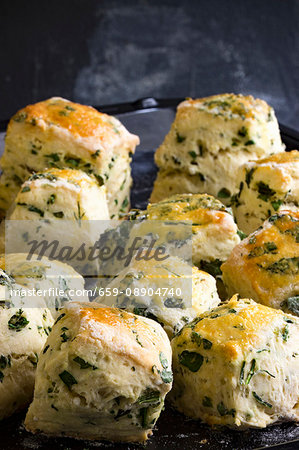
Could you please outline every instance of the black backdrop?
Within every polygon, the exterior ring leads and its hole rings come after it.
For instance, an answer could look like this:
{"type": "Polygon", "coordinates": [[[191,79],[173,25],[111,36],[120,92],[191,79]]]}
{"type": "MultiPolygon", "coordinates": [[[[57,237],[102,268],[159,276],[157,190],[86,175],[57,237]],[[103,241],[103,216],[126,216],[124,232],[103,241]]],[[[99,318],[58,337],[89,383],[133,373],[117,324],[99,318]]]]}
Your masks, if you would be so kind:
{"type": "Polygon", "coordinates": [[[275,107],[279,119],[284,123],[299,129],[299,1],[294,0],[94,0],[8,1],[2,0],[0,4],[0,120],[9,117],[21,106],[54,95],[60,95],[73,100],[97,105],[133,100],[146,96],[169,97],[202,96],[220,92],[235,92],[250,93],[263,98],[275,107]]]}

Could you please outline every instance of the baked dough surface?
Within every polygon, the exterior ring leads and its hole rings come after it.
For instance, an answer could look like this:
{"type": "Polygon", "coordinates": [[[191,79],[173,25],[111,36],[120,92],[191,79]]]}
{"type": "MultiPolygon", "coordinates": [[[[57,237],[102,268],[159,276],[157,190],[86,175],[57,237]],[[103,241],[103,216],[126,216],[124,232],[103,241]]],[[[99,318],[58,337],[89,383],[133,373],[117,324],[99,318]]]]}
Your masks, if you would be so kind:
{"type": "Polygon", "coordinates": [[[276,308],[282,308],[287,311],[299,315],[299,234],[299,211],[281,211],[265,221],[262,227],[250,235],[234,248],[229,258],[221,267],[223,275],[223,281],[230,296],[238,292],[242,297],[249,297],[262,304],[276,308]]]}
{"type": "Polygon", "coordinates": [[[69,303],[61,312],[47,341],[38,364],[34,397],[25,420],[25,428],[34,433],[40,431],[49,435],[74,437],[88,439],[106,439],[114,441],[144,442],[150,434],[162,408],[165,396],[171,388],[172,375],[171,370],[171,347],[167,336],[160,325],[153,321],[115,308],[110,308],[94,303],[69,303]]]}
{"type": "Polygon", "coordinates": [[[243,164],[249,160],[255,160],[284,150],[284,146],[281,141],[278,124],[273,110],[265,101],[248,96],[229,94],[222,94],[195,100],[189,99],[178,105],[176,117],[169,132],[155,154],[155,161],[159,169],[159,173],[151,197],[151,202],[156,202],[172,194],[185,192],[200,193],[206,192],[229,204],[231,196],[237,192],[238,186],[236,179],[236,171],[243,164]],[[184,190],[189,187],[193,190],[184,190]],[[179,182],[180,176],[183,181],[179,182]]]}
{"type": "Polygon", "coordinates": [[[195,419],[199,418],[211,425],[224,425],[243,428],[252,427],[262,428],[279,421],[299,421],[298,397],[299,393],[299,381],[298,377],[299,365],[298,347],[299,343],[299,320],[295,317],[246,299],[238,299],[235,295],[231,300],[211,311],[198,316],[194,321],[184,327],[180,333],[172,340],[174,385],[169,397],[174,406],[186,415],[195,419]]]}
{"type": "Polygon", "coordinates": [[[243,231],[248,234],[254,231],[270,216],[285,209],[290,210],[298,210],[299,202],[299,150],[294,150],[290,152],[282,152],[260,160],[254,161],[250,161],[240,168],[238,180],[239,182],[239,191],[233,199],[233,209],[239,228],[243,231]]]}

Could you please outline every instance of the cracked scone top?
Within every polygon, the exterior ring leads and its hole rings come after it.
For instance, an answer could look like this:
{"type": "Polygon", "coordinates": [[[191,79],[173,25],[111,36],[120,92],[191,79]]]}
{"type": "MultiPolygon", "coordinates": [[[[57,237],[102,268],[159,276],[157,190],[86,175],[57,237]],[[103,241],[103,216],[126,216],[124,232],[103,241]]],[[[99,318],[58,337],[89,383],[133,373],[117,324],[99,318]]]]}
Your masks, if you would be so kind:
{"type": "Polygon", "coordinates": [[[33,172],[38,172],[50,167],[80,169],[95,176],[100,184],[106,184],[110,215],[126,211],[129,205],[128,196],[131,184],[130,165],[131,157],[140,138],[128,132],[118,119],[100,112],[89,106],[81,105],[58,97],[54,97],[23,108],[13,116],[9,123],[5,143],[5,150],[1,161],[2,175],[0,188],[0,207],[4,210],[8,209],[21,185],[33,172]],[[116,196],[118,200],[118,205],[113,201],[116,196]]]}
{"type": "Polygon", "coordinates": [[[40,431],[48,435],[68,436],[86,439],[106,439],[116,441],[145,441],[150,434],[163,406],[165,396],[170,389],[172,380],[171,363],[171,347],[167,336],[160,325],[149,319],[140,317],[115,308],[111,308],[95,303],[72,303],[62,310],[47,341],[38,365],[34,398],[26,417],[25,424],[27,430],[34,432],[40,431]]]}
{"type": "Polygon", "coordinates": [[[254,161],[250,161],[240,168],[238,177],[239,187],[239,191],[234,197],[232,203],[233,211],[240,229],[248,234],[254,231],[271,215],[284,209],[291,210],[297,210],[299,205],[299,150],[294,150],[290,152],[282,152],[260,160],[254,161]]]}
{"type": "Polygon", "coordinates": [[[255,427],[262,428],[279,421],[299,421],[298,399],[299,391],[299,356],[298,352],[299,338],[299,323],[298,318],[256,303],[251,300],[239,299],[235,296],[229,301],[215,309],[199,316],[192,322],[184,327],[180,333],[172,340],[174,385],[169,397],[174,406],[186,415],[195,419],[199,418],[211,425],[227,425],[233,427],[255,427]]]}
{"type": "Polygon", "coordinates": [[[231,196],[236,193],[238,187],[235,177],[236,169],[245,162],[283,151],[284,147],[281,141],[278,124],[273,110],[265,101],[248,96],[229,94],[221,94],[205,98],[193,100],[189,99],[181,103],[178,107],[176,116],[170,130],[155,155],[155,161],[159,169],[158,175],[151,197],[151,202],[156,202],[172,194],[189,192],[194,193],[206,192],[228,202],[231,196]]]}

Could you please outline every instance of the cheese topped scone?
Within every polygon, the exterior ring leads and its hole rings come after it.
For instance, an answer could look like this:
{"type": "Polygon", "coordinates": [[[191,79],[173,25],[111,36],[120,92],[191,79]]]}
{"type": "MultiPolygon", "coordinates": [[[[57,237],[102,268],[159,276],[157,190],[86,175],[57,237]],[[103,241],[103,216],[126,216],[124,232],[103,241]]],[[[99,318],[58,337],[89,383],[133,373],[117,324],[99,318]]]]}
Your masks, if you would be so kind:
{"type": "Polygon", "coordinates": [[[285,209],[290,210],[297,210],[299,207],[299,150],[294,150],[290,152],[284,152],[259,160],[246,163],[239,171],[239,191],[234,197],[232,203],[233,210],[239,227],[241,230],[248,234],[254,231],[270,216],[275,213],[285,209]]]}
{"type": "Polygon", "coordinates": [[[209,274],[199,270],[195,267],[191,268],[188,264],[178,257],[171,256],[163,262],[154,259],[138,261],[136,259],[125,269],[104,289],[101,296],[101,287],[99,291],[100,296],[96,300],[109,306],[115,306],[158,321],[163,327],[170,339],[187,323],[193,320],[197,314],[204,312],[217,306],[220,301],[216,287],[216,280],[209,274]]]}
{"type": "Polygon", "coordinates": [[[299,314],[299,211],[283,211],[272,216],[256,231],[250,235],[234,248],[229,258],[221,267],[224,283],[229,294],[239,293],[243,297],[249,297],[258,302],[273,308],[281,308],[288,312],[299,314]]]}
{"type": "Polygon", "coordinates": [[[226,202],[237,192],[238,186],[235,175],[237,168],[249,160],[253,160],[283,151],[284,147],[281,141],[278,124],[273,110],[265,101],[248,96],[229,94],[222,94],[200,99],[189,99],[178,105],[176,117],[169,132],[164,141],[155,154],[155,161],[160,171],[151,196],[151,202],[156,202],[176,193],[202,193],[206,192],[226,202]]]}
{"type": "Polygon", "coordinates": [[[120,212],[126,212],[129,206],[129,195],[131,182],[130,167],[131,156],[139,142],[139,138],[131,133],[114,117],[101,113],[89,106],[81,105],[58,97],[54,97],[41,102],[27,106],[16,113],[9,122],[5,143],[5,151],[0,163],[3,173],[0,183],[0,208],[6,210],[10,207],[22,184],[32,173],[42,171],[47,168],[73,168],[82,170],[88,174],[93,174],[100,185],[105,185],[107,189],[107,195],[110,215],[116,215],[120,212]]]}
{"type": "MultiPolygon", "coordinates": [[[[28,261],[27,254],[20,253],[12,254],[0,255],[0,268],[6,273],[7,277],[15,282],[20,286],[32,291],[32,295],[24,298],[24,306],[32,307],[32,302],[42,298],[47,307],[51,309],[51,313],[55,316],[58,310],[67,302],[81,299],[84,294],[84,278],[70,266],[59,261],[50,260],[44,256],[39,260],[37,255],[33,255],[28,261]],[[35,291],[41,291],[39,294],[35,291]]],[[[9,284],[0,281],[0,283],[9,287],[9,284]]]]}
{"type": "Polygon", "coordinates": [[[84,172],[80,170],[52,168],[42,172],[31,175],[28,180],[23,183],[14,203],[9,219],[14,220],[33,220],[41,218],[50,219],[85,220],[109,220],[109,216],[108,207],[106,199],[106,190],[105,186],[99,186],[95,178],[88,175],[84,172]]]}
{"type": "Polygon", "coordinates": [[[103,439],[115,441],[142,442],[148,438],[162,408],[165,396],[171,388],[172,382],[170,341],[160,325],[154,321],[115,308],[111,308],[95,303],[84,304],[80,303],[72,303],[63,308],[50,334],[38,363],[34,399],[25,418],[25,429],[34,433],[38,432],[58,436],[68,436],[85,439],[103,439]]]}
{"type": "Polygon", "coordinates": [[[199,316],[192,322],[184,327],[172,341],[173,359],[174,385],[169,397],[174,406],[186,415],[195,419],[199,418],[211,425],[225,425],[233,427],[253,427],[262,428],[279,421],[299,421],[298,397],[299,393],[299,319],[246,299],[237,300],[237,296],[215,309],[199,316]]]}
{"type": "Polygon", "coordinates": [[[193,264],[215,276],[220,275],[220,264],[227,259],[231,251],[240,241],[239,232],[237,226],[234,221],[231,210],[223,205],[220,201],[209,195],[205,194],[182,194],[173,196],[155,204],[150,204],[144,213],[148,220],[155,220],[166,221],[170,220],[181,221],[192,221],[192,258],[193,264]]]}
{"type": "Polygon", "coordinates": [[[53,321],[50,311],[46,308],[12,308],[0,307],[0,420],[11,415],[15,412],[26,407],[32,401],[35,378],[35,373],[39,355],[50,332],[53,321]]]}

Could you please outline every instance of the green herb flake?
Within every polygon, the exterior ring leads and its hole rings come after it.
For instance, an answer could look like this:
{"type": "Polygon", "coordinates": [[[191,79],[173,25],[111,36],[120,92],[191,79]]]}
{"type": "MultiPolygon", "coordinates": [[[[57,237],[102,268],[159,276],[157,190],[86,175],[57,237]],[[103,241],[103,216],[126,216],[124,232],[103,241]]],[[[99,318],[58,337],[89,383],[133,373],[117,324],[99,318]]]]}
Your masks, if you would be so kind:
{"type": "Polygon", "coordinates": [[[183,136],[178,133],[180,132],[176,132],[176,139],[177,143],[181,143],[185,141],[186,137],[183,136]]]}
{"type": "Polygon", "coordinates": [[[21,193],[25,193],[30,191],[31,190],[29,186],[24,186],[21,191],[21,193]]]}
{"type": "Polygon", "coordinates": [[[280,207],[283,203],[283,201],[281,200],[274,200],[276,201],[272,201],[271,204],[274,210],[277,211],[278,211],[280,207]]]}
{"type": "Polygon", "coordinates": [[[42,353],[45,354],[49,348],[49,345],[48,345],[44,348],[42,353]]]}
{"type": "Polygon", "coordinates": [[[190,352],[186,350],[179,354],[179,360],[180,364],[186,367],[192,372],[197,372],[201,367],[203,363],[204,359],[202,355],[196,352],[190,352]]]}
{"type": "Polygon", "coordinates": [[[101,151],[99,149],[95,151],[91,156],[94,160],[95,159],[99,156],[101,151]]]}
{"type": "Polygon", "coordinates": [[[51,194],[47,201],[47,203],[48,205],[53,204],[54,204],[56,197],[56,195],[55,194],[51,194]]]}
{"type": "Polygon", "coordinates": [[[258,194],[259,192],[258,198],[266,202],[277,193],[275,191],[269,187],[270,186],[262,181],[261,181],[257,183],[258,194]]]}
{"type": "Polygon", "coordinates": [[[245,141],[245,146],[255,145],[255,141],[251,139],[249,139],[246,143],[245,141]]]}
{"type": "Polygon", "coordinates": [[[257,393],[253,391],[252,394],[256,401],[262,405],[268,407],[268,408],[272,408],[272,405],[268,402],[263,400],[257,393]]]}
{"type": "Polygon", "coordinates": [[[98,369],[96,368],[98,367],[94,366],[87,362],[85,360],[78,356],[77,356],[72,360],[75,362],[80,366],[80,369],[85,369],[92,368],[94,370],[98,369]]]}
{"type": "Polygon", "coordinates": [[[236,413],[235,409],[228,410],[225,406],[223,402],[221,402],[217,405],[217,409],[220,415],[220,416],[231,415],[233,416],[231,417],[235,417],[235,413],[236,413]]]}
{"type": "Polygon", "coordinates": [[[53,215],[57,218],[62,218],[64,217],[64,213],[63,211],[59,211],[57,212],[53,212],[53,215]]]}
{"type": "Polygon", "coordinates": [[[190,158],[195,159],[198,157],[196,156],[200,156],[194,151],[189,151],[188,154],[192,157],[190,158]]]}
{"type": "Polygon", "coordinates": [[[252,180],[253,174],[255,170],[255,168],[251,168],[250,170],[246,169],[245,181],[248,187],[249,187],[252,180]]]}
{"type": "Polygon", "coordinates": [[[202,401],[202,405],[205,407],[213,407],[212,402],[212,401],[209,397],[205,396],[202,401]]]}
{"type": "Polygon", "coordinates": [[[247,236],[243,231],[239,230],[237,230],[237,234],[241,240],[245,239],[247,236]]]}
{"type": "Polygon", "coordinates": [[[73,375],[67,371],[65,369],[63,372],[59,374],[60,379],[61,379],[66,386],[70,389],[73,386],[71,385],[77,384],[77,382],[73,375]]]}
{"type": "Polygon", "coordinates": [[[150,388],[147,388],[139,397],[137,400],[137,402],[141,404],[146,403],[154,404],[159,402],[160,400],[160,393],[158,390],[154,390],[150,388]]]}
{"type": "Polygon", "coordinates": [[[256,361],[254,358],[251,362],[251,366],[246,379],[245,384],[246,385],[248,385],[250,383],[251,379],[253,376],[255,372],[256,362],[256,361]]]}
{"type": "Polygon", "coordinates": [[[8,322],[8,328],[17,332],[21,331],[21,329],[25,328],[29,323],[29,322],[25,316],[23,316],[23,310],[19,308],[18,312],[11,317],[8,322]]]}
{"type": "Polygon", "coordinates": [[[230,191],[226,188],[223,188],[218,192],[217,197],[220,198],[229,198],[231,195],[230,191]]]}

